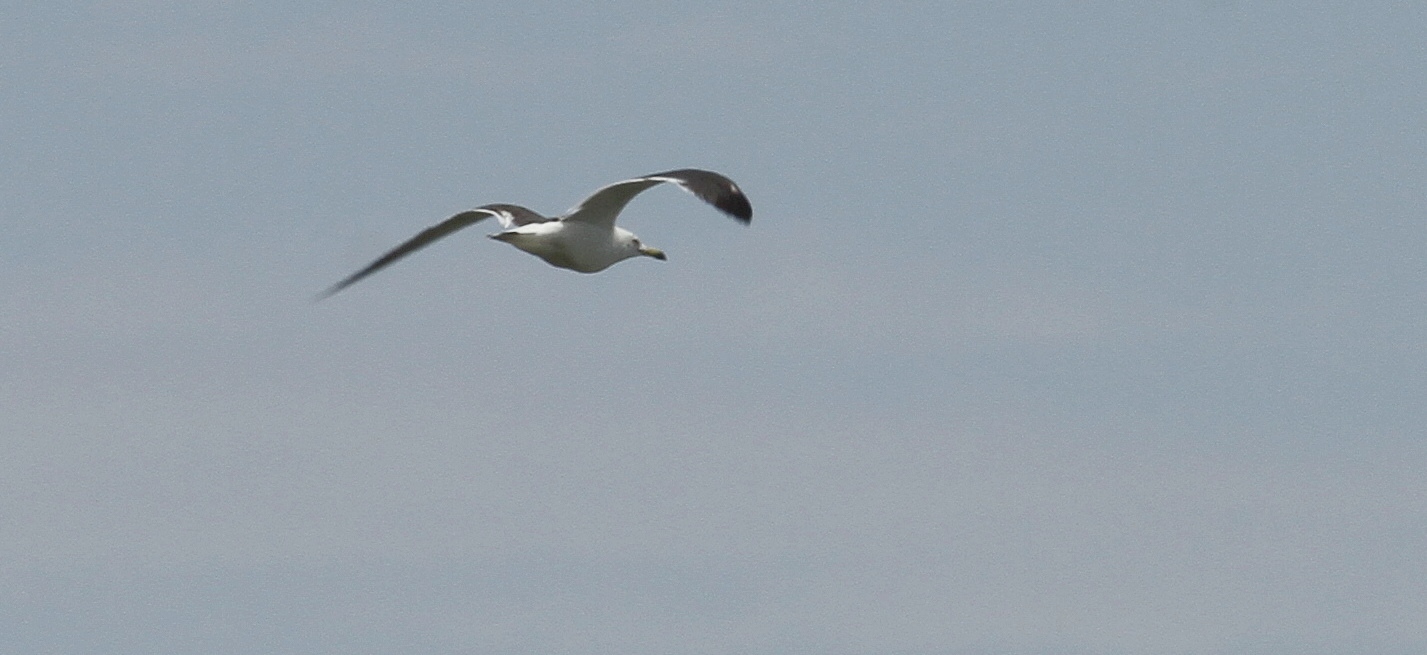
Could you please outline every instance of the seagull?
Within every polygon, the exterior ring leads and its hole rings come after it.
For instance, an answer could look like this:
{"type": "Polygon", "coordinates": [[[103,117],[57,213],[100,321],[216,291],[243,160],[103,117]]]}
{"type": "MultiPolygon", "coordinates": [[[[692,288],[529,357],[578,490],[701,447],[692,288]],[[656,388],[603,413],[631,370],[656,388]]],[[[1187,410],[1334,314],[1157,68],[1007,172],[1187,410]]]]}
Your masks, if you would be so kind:
{"type": "Polygon", "coordinates": [[[524,207],[508,204],[488,204],[455,215],[428,228],[320,294],[318,300],[331,296],[402,258],[452,233],[491,217],[497,218],[503,230],[488,237],[505,242],[539,257],[554,266],[584,273],[599,272],[622,260],[638,256],[646,256],[661,260],[667,260],[664,251],[643,244],[636,235],[614,224],[619,213],[639,193],[664,182],[673,183],[745,225],[751,223],[752,209],[749,200],[732,180],[718,173],[697,169],[681,169],[624,180],[598,189],[563,216],[548,218],[524,207]]]}

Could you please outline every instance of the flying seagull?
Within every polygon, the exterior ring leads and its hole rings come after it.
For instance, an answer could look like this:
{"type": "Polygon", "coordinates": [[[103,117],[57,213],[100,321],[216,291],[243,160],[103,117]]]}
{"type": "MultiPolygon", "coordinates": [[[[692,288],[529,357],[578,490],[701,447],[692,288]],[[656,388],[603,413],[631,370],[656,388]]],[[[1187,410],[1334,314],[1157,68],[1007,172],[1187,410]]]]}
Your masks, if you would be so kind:
{"type": "Polygon", "coordinates": [[[423,231],[319,295],[318,299],[328,297],[414,252],[452,233],[490,217],[497,218],[503,230],[488,237],[507,243],[539,257],[554,266],[584,273],[595,273],[625,259],[641,255],[666,260],[664,251],[643,244],[635,234],[614,225],[616,218],[629,201],[644,190],[665,182],[673,183],[746,225],[751,222],[752,210],[749,200],[732,180],[718,173],[696,169],[680,169],[626,180],[600,188],[563,216],[548,218],[524,207],[507,204],[488,204],[457,214],[423,231]]]}

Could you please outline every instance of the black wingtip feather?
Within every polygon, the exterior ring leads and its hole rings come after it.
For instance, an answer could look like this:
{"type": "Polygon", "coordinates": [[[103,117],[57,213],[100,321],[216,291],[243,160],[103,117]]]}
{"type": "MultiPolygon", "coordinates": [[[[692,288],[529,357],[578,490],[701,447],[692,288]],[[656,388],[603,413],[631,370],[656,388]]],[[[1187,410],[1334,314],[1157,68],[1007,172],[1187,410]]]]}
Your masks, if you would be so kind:
{"type": "Polygon", "coordinates": [[[657,178],[675,181],[694,194],[745,225],[750,224],[752,217],[752,209],[750,201],[733,181],[724,175],[711,171],[699,169],[681,169],[645,176],[649,178],[657,178]]]}
{"type": "Polygon", "coordinates": [[[733,193],[719,197],[715,202],[715,206],[720,210],[732,216],[740,222],[746,225],[751,223],[752,215],[751,201],[734,186],[733,193]]]}

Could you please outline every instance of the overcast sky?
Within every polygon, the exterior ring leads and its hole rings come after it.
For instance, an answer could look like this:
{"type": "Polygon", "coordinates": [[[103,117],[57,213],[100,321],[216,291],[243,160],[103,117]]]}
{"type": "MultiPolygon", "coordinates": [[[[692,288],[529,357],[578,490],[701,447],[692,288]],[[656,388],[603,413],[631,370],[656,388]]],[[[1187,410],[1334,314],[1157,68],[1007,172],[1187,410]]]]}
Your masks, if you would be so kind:
{"type": "Polygon", "coordinates": [[[1403,654],[1427,651],[1427,9],[1413,2],[755,2],[205,3],[157,1],[4,3],[0,19],[0,652],[61,654],[514,653],[937,655],[1403,654]],[[756,212],[747,229],[671,186],[646,191],[620,219],[670,260],[632,259],[595,276],[560,270],[470,228],[316,305],[312,296],[426,226],[479,203],[511,202],[556,215],[608,182],[683,166],[719,170],[741,183],[756,212]]]}

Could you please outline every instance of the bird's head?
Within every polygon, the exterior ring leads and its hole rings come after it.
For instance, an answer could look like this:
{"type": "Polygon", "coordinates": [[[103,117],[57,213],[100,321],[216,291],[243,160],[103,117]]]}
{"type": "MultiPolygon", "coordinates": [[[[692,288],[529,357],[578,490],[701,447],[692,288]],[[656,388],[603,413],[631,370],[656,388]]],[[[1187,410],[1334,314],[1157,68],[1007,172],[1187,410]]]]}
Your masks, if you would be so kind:
{"type": "Polygon", "coordinates": [[[620,228],[615,228],[621,240],[629,250],[629,257],[637,256],[641,255],[651,257],[663,261],[667,261],[667,256],[662,250],[643,244],[637,236],[620,228]]]}

